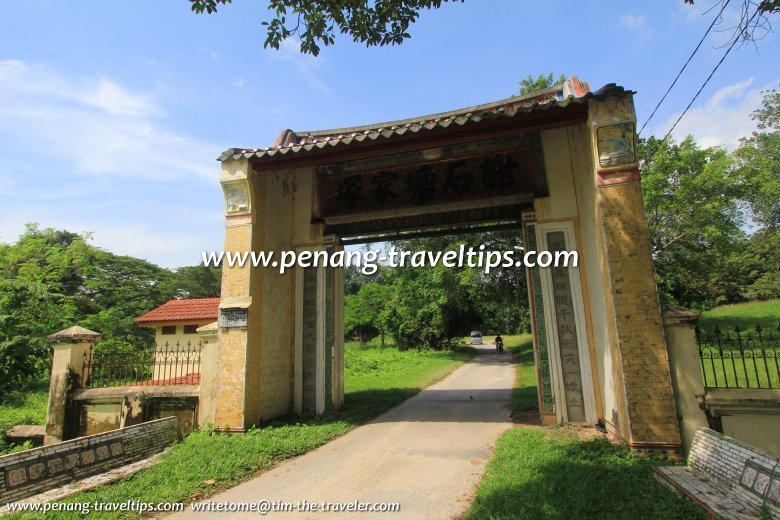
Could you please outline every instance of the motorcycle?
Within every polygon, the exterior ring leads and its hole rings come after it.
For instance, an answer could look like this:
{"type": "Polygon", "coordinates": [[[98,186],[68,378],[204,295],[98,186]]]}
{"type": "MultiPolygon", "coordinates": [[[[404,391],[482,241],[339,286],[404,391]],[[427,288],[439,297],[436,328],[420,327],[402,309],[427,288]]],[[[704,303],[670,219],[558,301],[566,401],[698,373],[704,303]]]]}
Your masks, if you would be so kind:
{"type": "Polygon", "coordinates": [[[503,352],[503,342],[502,340],[498,340],[494,343],[496,343],[497,350],[499,354],[502,354],[503,352]]]}

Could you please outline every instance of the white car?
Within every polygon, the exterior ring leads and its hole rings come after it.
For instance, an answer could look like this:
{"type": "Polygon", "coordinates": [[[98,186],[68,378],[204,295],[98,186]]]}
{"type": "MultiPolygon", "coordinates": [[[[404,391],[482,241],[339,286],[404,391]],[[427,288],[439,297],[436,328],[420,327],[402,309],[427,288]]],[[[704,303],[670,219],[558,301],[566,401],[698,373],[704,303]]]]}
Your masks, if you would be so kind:
{"type": "Polygon", "coordinates": [[[480,331],[472,331],[470,334],[470,344],[475,345],[475,344],[480,345],[482,344],[482,335],[480,331]]]}

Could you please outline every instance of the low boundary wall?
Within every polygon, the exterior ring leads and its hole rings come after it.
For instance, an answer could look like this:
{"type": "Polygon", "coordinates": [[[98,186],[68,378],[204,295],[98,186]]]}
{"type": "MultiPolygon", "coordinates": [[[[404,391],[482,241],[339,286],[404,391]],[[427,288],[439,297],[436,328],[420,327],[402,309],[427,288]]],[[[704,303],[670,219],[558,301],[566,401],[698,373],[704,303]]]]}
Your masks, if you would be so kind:
{"type": "Polygon", "coordinates": [[[168,417],[112,431],[78,438],[0,457],[0,503],[20,500],[83,478],[143,459],[162,451],[180,437],[177,417],[168,417]]]}

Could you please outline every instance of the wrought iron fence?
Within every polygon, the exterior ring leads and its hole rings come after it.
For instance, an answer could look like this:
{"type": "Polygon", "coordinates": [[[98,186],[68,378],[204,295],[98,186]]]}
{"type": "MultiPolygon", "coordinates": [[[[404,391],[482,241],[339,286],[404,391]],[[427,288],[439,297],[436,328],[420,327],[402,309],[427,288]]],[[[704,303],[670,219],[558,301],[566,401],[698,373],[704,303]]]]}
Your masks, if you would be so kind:
{"type": "Polygon", "coordinates": [[[744,330],[737,325],[730,331],[723,331],[717,326],[709,333],[696,328],[696,335],[703,379],[705,388],[780,388],[780,324],[776,329],[766,330],[757,324],[753,329],[744,330]]]}
{"type": "Polygon", "coordinates": [[[167,342],[163,345],[142,346],[131,351],[120,352],[102,351],[92,347],[84,354],[83,375],[83,387],[90,388],[125,386],[163,386],[193,384],[200,384],[201,343],[194,344],[188,341],[185,345],[178,342],[173,346],[167,342]]]}

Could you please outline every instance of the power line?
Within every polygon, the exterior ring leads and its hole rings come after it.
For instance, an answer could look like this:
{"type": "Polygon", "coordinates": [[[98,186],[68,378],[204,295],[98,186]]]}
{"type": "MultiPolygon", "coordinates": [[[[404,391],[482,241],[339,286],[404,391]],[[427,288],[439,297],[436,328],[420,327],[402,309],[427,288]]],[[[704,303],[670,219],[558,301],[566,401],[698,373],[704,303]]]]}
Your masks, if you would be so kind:
{"type": "MultiPolygon", "coordinates": [[[[735,45],[740,41],[740,37],[737,36],[714,68],[687,106],[669,130],[663,140],[664,141],[669,137],[674,129],[687,112],[703,90],[735,45]]],[[[748,27],[754,18],[759,14],[760,8],[759,6],[749,20],[746,22],[745,27],[748,27]]]]}
{"type": "Polygon", "coordinates": [[[673,81],[668,88],[663,96],[657,104],[648,118],[643,125],[638,133],[639,136],[646,126],[653,117],[676,83],[694,56],[698,51],[702,44],[731,0],[726,0],[721,9],[716,16],[701,39],[698,44],[682,67],[673,81]]]}
{"type": "MultiPolygon", "coordinates": [[[[689,103],[666,134],[663,139],[658,142],[658,144],[650,157],[652,159],[666,141],[671,135],[676,126],[682,119],[706,86],[710,80],[736,44],[740,41],[740,37],[738,35],[734,40],[698,90],[689,103]]],[[[746,29],[760,11],[760,4],[759,7],[745,24],[746,29]]]]}

